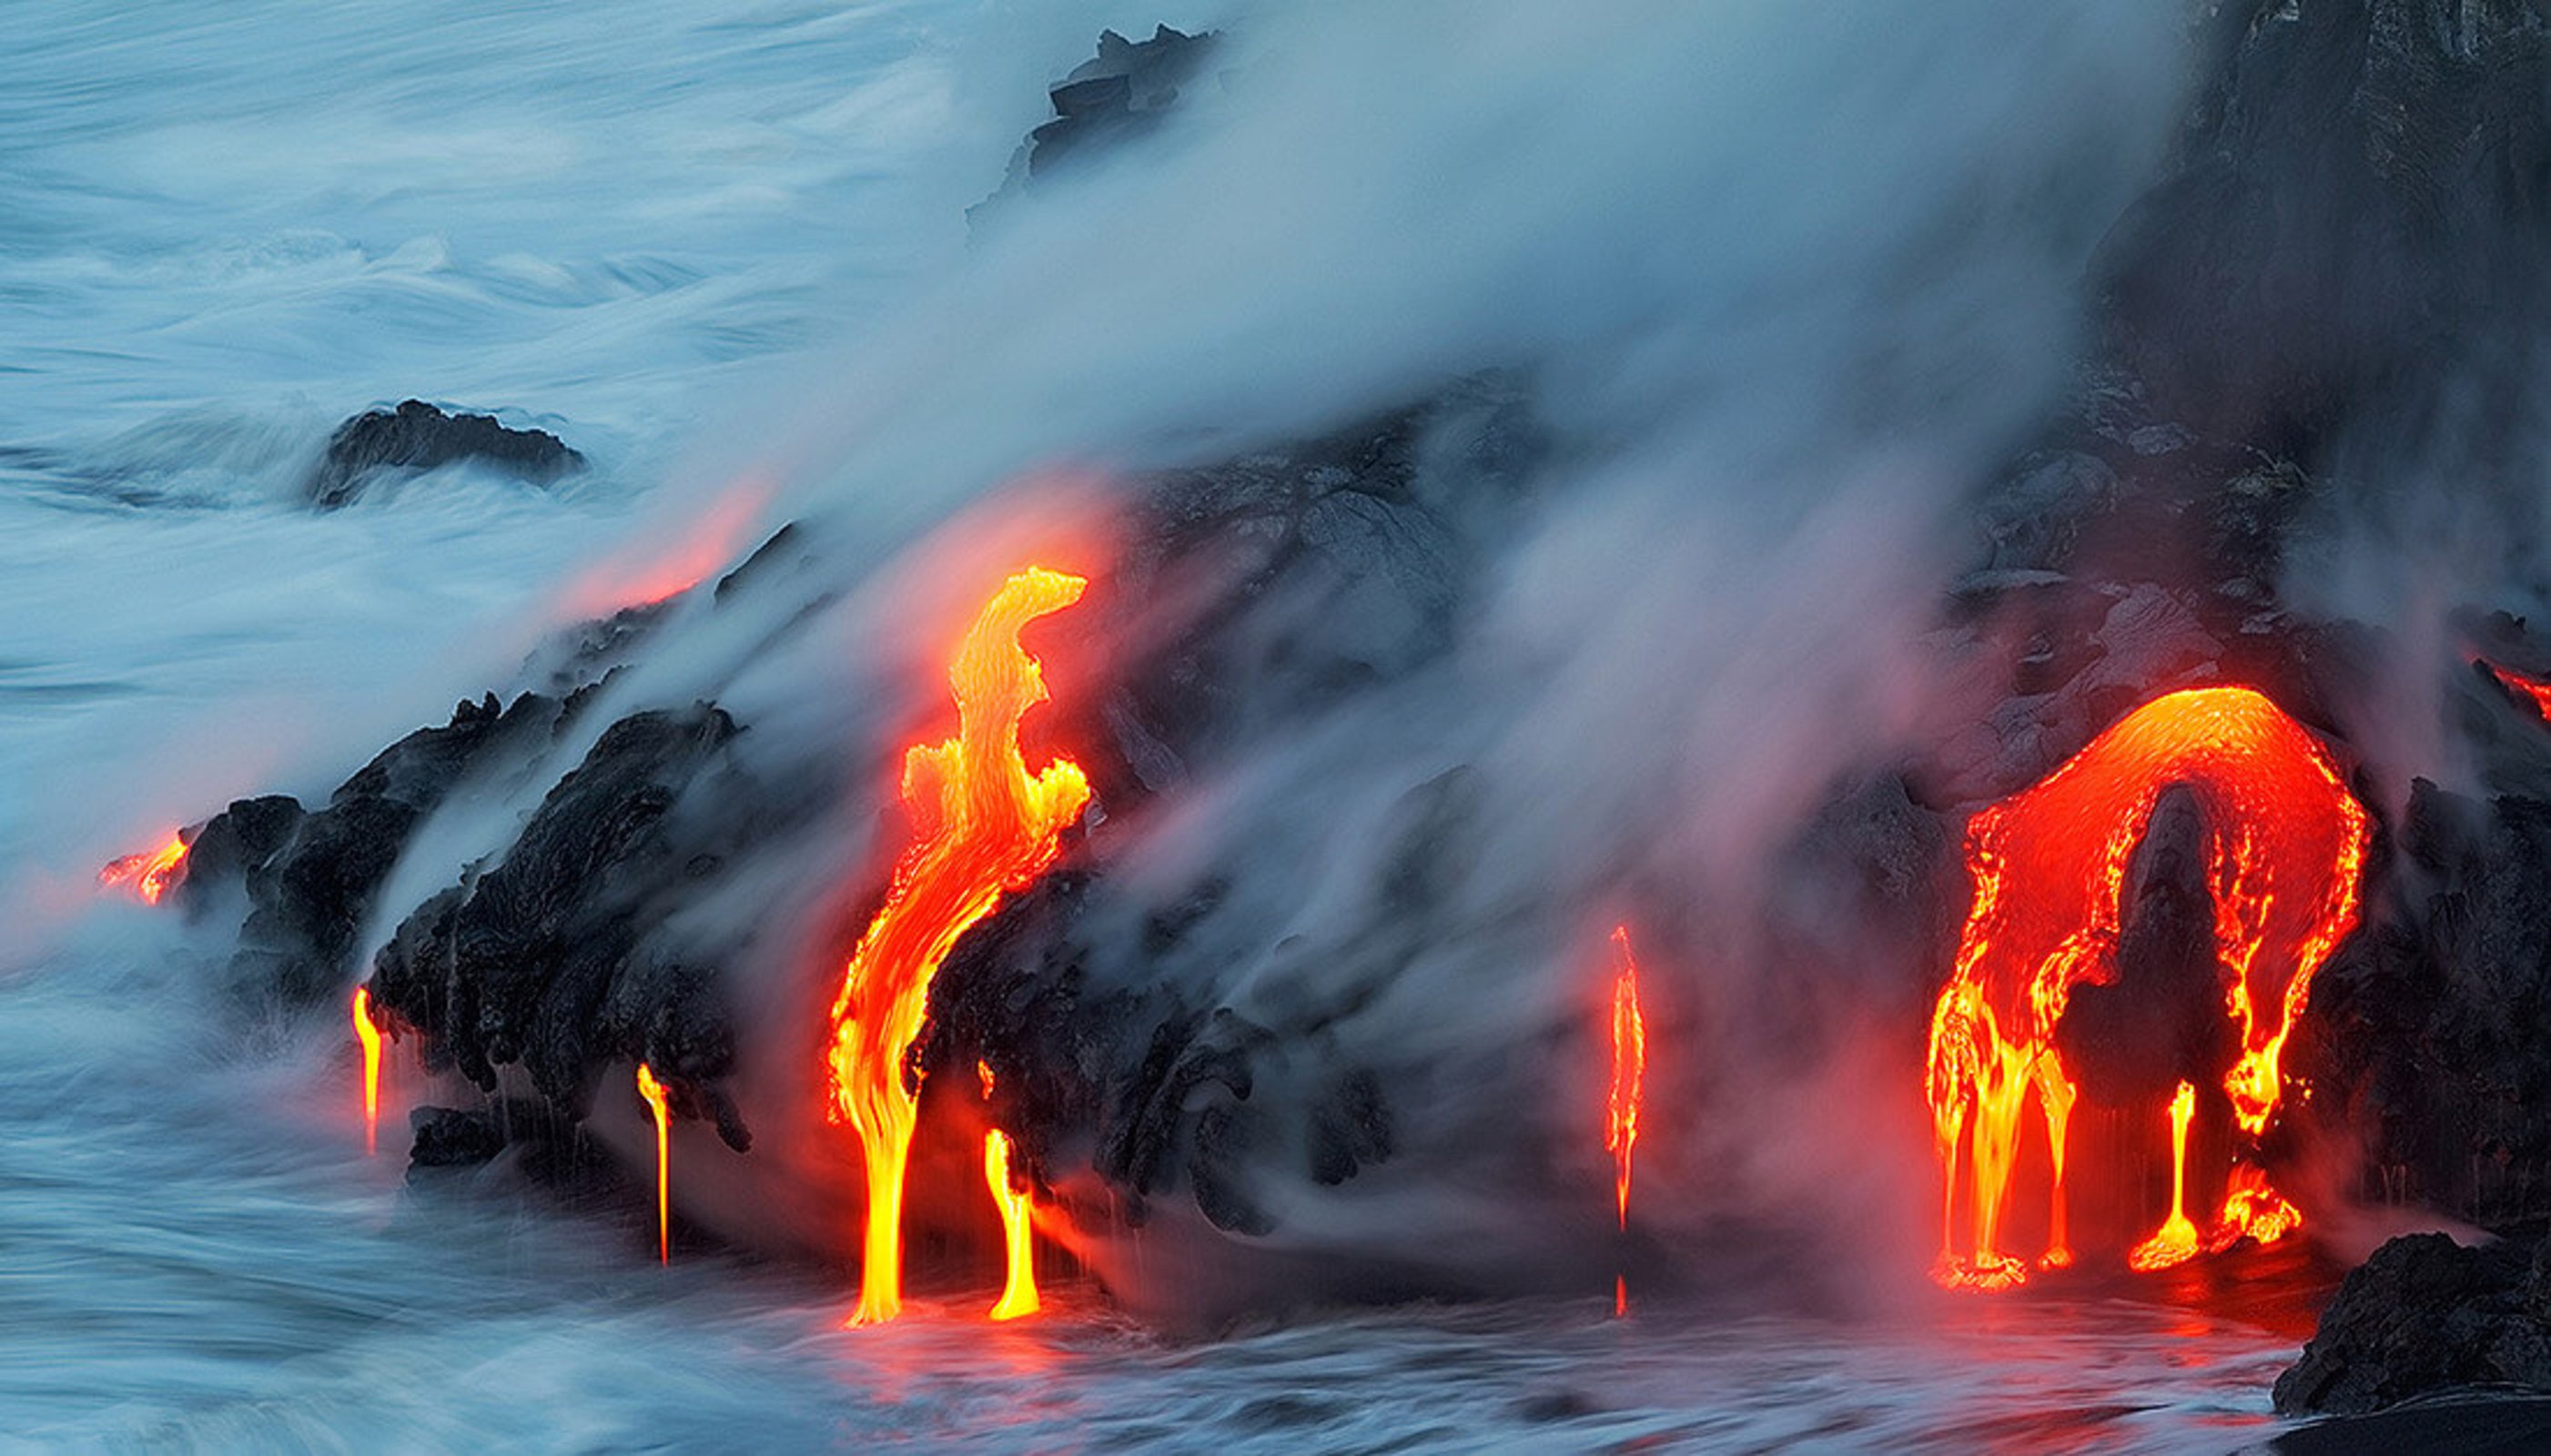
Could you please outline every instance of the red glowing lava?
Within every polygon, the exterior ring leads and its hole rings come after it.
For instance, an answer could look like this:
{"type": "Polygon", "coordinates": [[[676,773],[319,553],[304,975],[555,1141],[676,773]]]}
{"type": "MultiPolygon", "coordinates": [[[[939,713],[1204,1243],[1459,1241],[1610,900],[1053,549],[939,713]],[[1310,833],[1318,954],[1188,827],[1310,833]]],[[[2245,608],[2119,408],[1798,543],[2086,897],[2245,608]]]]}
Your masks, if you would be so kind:
{"type": "MultiPolygon", "coordinates": [[[[1975,815],[1965,845],[1975,895],[1950,978],[1934,1009],[1925,1077],[1943,1179],[1943,1246],[1934,1277],[1953,1288],[1999,1289],[2021,1282],[2029,1266],[2001,1246],[2000,1229],[2031,1092],[2045,1120],[2051,1176],[2049,1237],[2041,1268],[2069,1263],[2065,1188],[2067,1128],[2077,1092],[2054,1048],[2054,1034],[2076,985],[2113,982],[2128,864],[2163,790],[2184,783],[2194,795],[2204,821],[2205,859],[2226,1015],[2239,1035],[2239,1058],[2224,1080],[2237,1129],[2256,1145],[2281,1097],[2280,1056],[2319,968],[2358,921],[2369,821],[2322,745],[2257,691],[2217,686],[2166,694],[2120,721],[2037,784],[1975,815]],[[1960,1251],[1956,1223],[1963,1191],[1972,1238],[1960,1251]]],[[[2255,1167],[2237,1166],[2221,1224],[2263,1238],[2283,1233],[2299,1220],[2255,1167]],[[2252,1188],[2275,1201],[2272,1210],[2240,1191],[2252,1188]]]]}
{"type": "Polygon", "coordinates": [[[174,831],[158,850],[120,857],[102,868],[98,875],[99,886],[109,888],[127,885],[147,904],[156,905],[168,890],[183,880],[189,846],[181,831],[174,831]]]}
{"type": "Polygon", "coordinates": [[[1605,1146],[1615,1159],[1616,1203],[1620,1228],[1626,1230],[1632,1171],[1632,1156],[1639,1129],[1647,1043],[1639,1000],[1636,965],[1625,926],[1616,927],[1611,937],[1617,952],[1617,971],[1613,988],[1611,1026],[1612,1072],[1607,1107],[1605,1146]]]}
{"type": "Polygon", "coordinates": [[[2551,722],[2551,682],[2531,677],[2484,660],[2483,665],[2504,688],[2532,704],[2536,712],[2547,722],[2551,722]]]}
{"type": "Polygon", "coordinates": [[[372,1016],[367,988],[357,987],[352,995],[352,1024],[360,1048],[362,1064],[362,1097],[366,1156],[376,1155],[380,1074],[382,1051],[380,1031],[372,1016]]]}
{"type": "MultiPolygon", "coordinates": [[[[1646,1039],[1639,999],[1636,965],[1625,924],[1612,931],[1618,966],[1613,988],[1611,1023],[1611,1076],[1607,1105],[1605,1147],[1615,1158],[1616,1206],[1619,1226],[1626,1233],[1633,1150],[1636,1141],[1643,1098],[1646,1039]]],[[[1626,1278],[1616,1274],[1615,1317],[1627,1314],[1626,1278]]]]}
{"type": "Polygon", "coordinates": [[[1091,796],[1085,774],[1066,758],[1031,774],[1019,746],[1019,720],[1048,696],[1037,661],[1017,644],[1024,625],[1077,602],[1087,582],[1079,577],[1036,567],[1010,577],[980,612],[954,656],[949,676],[959,715],[958,737],[936,745],[915,745],[905,757],[901,793],[914,821],[915,838],[896,863],[887,898],[848,961],[832,1013],[828,1071],[836,1115],[852,1124],[861,1141],[868,1189],[862,1295],[853,1324],[890,1319],[899,1311],[900,1217],[903,1182],[917,1111],[917,1093],[905,1085],[905,1051],[921,1030],[929,982],[965,931],[1046,871],[1060,855],[1060,837],[1091,796]]]}
{"type": "Polygon", "coordinates": [[[660,1236],[660,1263],[669,1265],[669,1114],[666,1092],[646,1063],[642,1062],[636,1068],[636,1089],[650,1110],[654,1123],[656,1147],[656,1188],[660,1236]]]}

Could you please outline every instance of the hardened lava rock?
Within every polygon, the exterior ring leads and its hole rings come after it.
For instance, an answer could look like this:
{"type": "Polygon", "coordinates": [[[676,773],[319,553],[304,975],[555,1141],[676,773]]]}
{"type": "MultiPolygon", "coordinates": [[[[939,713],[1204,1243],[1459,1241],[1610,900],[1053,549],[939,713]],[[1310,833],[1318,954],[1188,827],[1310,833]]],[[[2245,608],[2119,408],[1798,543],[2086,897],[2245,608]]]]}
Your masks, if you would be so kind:
{"type": "Polygon", "coordinates": [[[458,464],[473,464],[527,482],[545,484],[585,468],[585,458],[547,431],[508,428],[492,416],[449,412],[420,400],[408,399],[392,410],[373,410],[347,420],[332,436],[322,458],[303,486],[306,497],[322,511],[347,506],[383,477],[418,473],[458,464]]]}

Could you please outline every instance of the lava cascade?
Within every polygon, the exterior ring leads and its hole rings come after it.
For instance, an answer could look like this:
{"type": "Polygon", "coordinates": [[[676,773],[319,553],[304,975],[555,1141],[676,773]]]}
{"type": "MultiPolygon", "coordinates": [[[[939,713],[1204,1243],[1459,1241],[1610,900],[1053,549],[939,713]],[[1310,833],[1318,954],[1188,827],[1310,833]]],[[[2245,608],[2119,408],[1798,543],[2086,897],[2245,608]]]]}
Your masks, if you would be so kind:
{"type": "MultiPolygon", "coordinates": [[[[2358,920],[2370,824],[2324,746],[2259,692],[2238,686],[2172,692],[2137,709],[2036,784],[1976,814],[1965,837],[1974,896],[1950,978],[1934,1008],[1924,1079],[1943,1178],[1943,1245],[1935,1277],[1954,1288],[1997,1289],[2023,1281],[2028,1265],[2004,1249],[2001,1228],[2032,1092],[2045,1125],[2051,1174],[2049,1235],[2041,1267],[2069,1264],[2064,1156],[2076,1091],[2053,1042],[2074,987],[2114,982],[2128,864],[2163,790],[2184,783],[2195,794],[2205,825],[2204,855],[2224,1011],[2239,1037],[2239,1054],[2223,1082],[2237,1128],[2255,1148],[2281,1098],[2280,1056],[2315,974],[2358,920]],[[1956,1243],[1962,1191],[1970,1223],[1966,1249],[1956,1243]]],[[[2237,1151],[2231,1189],[2212,1243],[2218,1246],[2247,1233],[2266,1242],[2299,1224],[2299,1215],[2237,1151]]]]}
{"type": "Polygon", "coordinates": [[[867,1190],[862,1297],[853,1324],[880,1321],[899,1313],[900,1218],[904,1176],[918,1110],[917,1092],[906,1084],[906,1051],[921,1030],[930,981],[965,931],[1046,871],[1059,858],[1061,834],[1079,814],[1091,795],[1085,773],[1067,758],[1030,773],[1019,743],[1020,719],[1048,696],[1038,663],[1017,642],[1025,624],[1077,602],[1087,583],[1081,577],[1034,567],[1009,577],[979,613],[954,655],[949,677],[958,712],[958,735],[937,745],[915,745],[904,760],[900,794],[913,819],[915,836],[895,866],[887,897],[852,952],[832,1012],[828,1067],[836,1116],[851,1123],[862,1143],[867,1190]]]}
{"type": "Polygon", "coordinates": [[[660,1263],[669,1265],[669,1109],[665,1090],[646,1063],[642,1062],[636,1068],[636,1089],[649,1107],[654,1125],[656,1154],[656,1196],[660,1237],[660,1263]]]}
{"type": "MultiPolygon", "coordinates": [[[[1637,969],[1626,926],[1616,926],[1612,934],[1617,963],[1611,1006],[1611,1076],[1606,1111],[1605,1146],[1615,1159],[1616,1210],[1620,1229],[1626,1233],[1634,1146],[1642,1103],[1647,1040],[1639,1000],[1637,969]]],[[[1616,1274],[1615,1316],[1627,1313],[1626,1278],[1616,1274]]]]}
{"type": "Polygon", "coordinates": [[[1012,1187],[1010,1173],[1011,1143],[1007,1133],[997,1129],[986,1132],[984,1146],[985,1178],[1003,1222],[1006,1272],[1003,1290],[988,1317],[1002,1322],[1035,1313],[1041,1308],[1034,1273],[1032,1227],[1028,1193],[1012,1187]]]}
{"type": "Polygon", "coordinates": [[[2194,1256],[2198,1249],[2198,1233],[2186,1211],[2186,1189],[2189,1160],[2188,1139],[2194,1106],[2194,1088],[2184,1081],[2179,1084],[2168,1111],[2172,1122],[2173,1166],[2173,1188],[2170,1211],[2162,1227],[2128,1254],[2129,1267],[2141,1273],[2172,1267],[2194,1256]]]}
{"type": "Polygon", "coordinates": [[[367,988],[357,987],[353,994],[351,1013],[353,1027],[360,1049],[362,1068],[362,1100],[366,1156],[376,1155],[380,1076],[382,1049],[380,1030],[373,1018],[367,988]]]}
{"type": "Polygon", "coordinates": [[[168,840],[156,850],[120,857],[103,867],[98,874],[98,884],[107,888],[129,885],[146,904],[156,905],[167,891],[183,879],[189,845],[181,832],[172,832],[168,840]]]}

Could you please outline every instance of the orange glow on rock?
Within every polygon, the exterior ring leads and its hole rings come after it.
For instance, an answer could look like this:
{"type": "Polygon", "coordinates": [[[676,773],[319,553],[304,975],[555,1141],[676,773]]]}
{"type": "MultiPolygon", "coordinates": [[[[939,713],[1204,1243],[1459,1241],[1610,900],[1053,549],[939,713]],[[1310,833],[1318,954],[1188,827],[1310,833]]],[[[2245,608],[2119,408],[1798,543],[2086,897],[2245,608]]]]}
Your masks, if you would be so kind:
{"type": "Polygon", "coordinates": [[[917,1113],[917,1092],[906,1086],[905,1053],[922,1027],[929,983],[966,930],[1045,872],[1060,855],[1060,834],[1079,815],[1091,792],[1079,766],[1063,758],[1031,774],[1018,744],[1020,719],[1048,696],[1038,664],[1017,642],[1025,624],[1077,602],[1087,582],[1080,577],[1036,567],[1011,576],[977,616],[954,656],[949,676],[960,719],[957,737],[935,745],[915,745],[905,757],[900,794],[913,818],[915,837],[896,863],[888,895],[848,961],[833,1009],[828,1067],[836,1116],[851,1123],[861,1140],[867,1188],[862,1298],[852,1324],[891,1319],[898,1311],[901,1190],[917,1113]]]}
{"type": "Polygon", "coordinates": [[[382,1052],[380,1031],[372,1016],[367,988],[359,987],[352,994],[352,1023],[360,1048],[362,1064],[362,1097],[366,1156],[376,1155],[380,1073],[382,1052]]]}
{"type": "Polygon", "coordinates": [[[1032,1229],[1029,1195],[1010,1186],[1011,1143],[1005,1132],[994,1128],[985,1135],[984,1162],[986,1181],[1001,1216],[1005,1237],[1005,1281],[1003,1291],[988,1317],[1003,1322],[1038,1312],[1040,1301],[1034,1275],[1032,1229]]]}
{"type": "Polygon", "coordinates": [[[650,1109],[655,1129],[656,1163],[656,1190],[660,1234],[660,1263],[669,1265],[669,1108],[665,1091],[646,1063],[642,1062],[636,1068],[636,1089],[650,1109]]]}
{"type": "Polygon", "coordinates": [[[2307,998],[2312,978],[2358,921],[2370,823],[2323,745],[2254,689],[2213,686],[2169,693],[2130,714],[2035,785],[1978,813],[1968,827],[1965,851],[1975,892],[1950,979],[1935,1005],[1924,1078],[1943,1177],[1943,1241],[1934,1277],[1951,1288],[1993,1290],[2023,1282],[2029,1265],[2003,1247],[2001,1230],[2031,1095],[2045,1122],[2051,1178],[2049,1239],[2041,1267],[2071,1262],[2066,1230],[2065,1143],[2077,1090],[2058,1059],[2053,1036],[2076,985],[2113,982],[2129,863],[2163,791],[2183,783],[2194,793],[2204,822],[2204,851],[2225,1013],[2239,1037],[2239,1056],[2224,1081],[2237,1129],[2255,1144],[2279,1105],[2281,1050],[2307,998]],[[1957,1224],[1963,1193],[1969,1236],[1961,1248],[1957,1224]]]}
{"type": "Polygon", "coordinates": [[[1617,926],[1611,934],[1617,953],[1617,970],[1613,988],[1611,1025],[1612,1071],[1607,1107],[1605,1148],[1614,1155],[1616,1170],[1616,1203],[1620,1228],[1626,1230],[1632,1172],[1632,1156],[1639,1129],[1646,1056],[1646,1039],[1639,999],[1636,965],[1625,926],[1617,926]]]}
{"type": "Polygon", "coordinates": [[[2141,1273],[2170,1268],[2194,1257],[2198,1251],[2197,1230],[2186,1214],[2186,1188],[2188,1164],[2188,1136],[2194,1105],[2194,1089],[2190,1083],[2181,1082],[2168,1108],[2172,1121],[2173,1161],[2173,1188],[2170,1211],[2162,1227],[2128,1254],[2129,1267],[2141,1273]]]}
{"type": "Polygon", "coordinates": [[[102,868],[98,876],[98,884],[105,888],[129,885],[137,896],[147,904],[156,905],[166,892],[182,880],[189,846],[181,831],[175,831],[157,850],[120,857],[102,868]]]}

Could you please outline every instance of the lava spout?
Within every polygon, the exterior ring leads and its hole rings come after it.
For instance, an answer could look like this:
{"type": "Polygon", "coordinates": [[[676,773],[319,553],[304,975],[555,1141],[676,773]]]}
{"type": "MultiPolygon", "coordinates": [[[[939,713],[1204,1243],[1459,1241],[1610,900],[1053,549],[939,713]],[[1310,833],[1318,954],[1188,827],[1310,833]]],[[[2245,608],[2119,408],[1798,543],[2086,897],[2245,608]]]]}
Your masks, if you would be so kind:
{"type": "Polygon", "coordinates": [[[362,1099],[365,1135],[366,1156],[376,1155],[380,1072],[382,1051],[380,1031],[372,1016],[368,989],[358,986],[352,995],[352,1024],[360,1048],[362,1064],[362,1099]]]}
{"type": "Polygon", "coordinates": [[[669,1116],[666,1092],[648,1065],[642,1062],[636,1068],[636,1085],[639,1094],[649,1107],[654,1124],[656,1143],[656,1185],[660,1237],[660,1263],[669,1265],[669,1116]]]}
{"type": "MultiPolygon", "coordinates": [[[[2114,982],[2129,863],[2164,790],[2186,784],[2204,819],[2204,861],[2223,1012],[2237,1036],[2237,1059],[2223,1079],[2237,1130],[2254,1149],[2282,1098],[2281,1053],[2319,969],[2358,922],[2370,822],[2324,746],[2256,690],[2213,686],[2168,693],[2127,716],[2035,785],[1975,815],[1965,841],[1975,895],[1950,978],[1934,1008],[1925,1079],[1943,1181],[1943,1243],[1935,1277],[1954,1288],[1998,1289],[2024,1280],[2028,1265],[2003,1247],[2001,1232],[2031,1094],[2044,1119],[2052,1186],[2046,1266],[2067,1263],[2065,1150],[2076,1086],[2056,1053],[2055,1034],[2076,986],[2114,982]],[[1962,1193],[1970,1234],[1962,1250],[1957,1235],[1962,1193]]],[[[2256,1168],[2235,1165],[2234,1199],[2221,1221],[2272,1229],[2294,1213],[2256,1168]]]]}
{"type": "Polygon", "coordinates": [[[2169,1108],[2173,1130],[2173,1188],[2170,1211],[2162,1227],[2128,1254],[2129,1267],[2139,1272],[2151,1272],[2175,1266],[2194,1257],[2199,1249],[2197,1229],[2186,1214],[2186,1192],[2188,1161],[2188,1138],[2194,1105],[2194,1089],[2190,1083],[2180,1082],[2169,1108]]]}
{"type": "Polygon", "coordinates": [[[1011,1143],[1006,1133],[995,1128],[985,1135],[984,1160],[986,1180],[1004,1226],[1006,1275],[1002,1293],[988,1316],[994,1321],[1004,1321],[1035,1313],[1041,1308],[1034,1273],[1032,1230],[1028,1193],[1012,1188],[1010,1176],[1011,1143]]]}
{"type": "Polygon", "coordinates": [[[1639,1129],[1646,1052],[1645,1030],[1639,1002],[1637,968],[1625,925],[1612,932],[1618,963],[1612,1000],[1612,1074],[1608,1100],[1605,1146],[1615,1159],[1616,1205],[1620,1227],[1626,1232],[1632,1170],[1632,1156],[1639,1129]]]}
{"type": "Polygon", "coordinates": [[[100,887],[109,888],[129,885],[137,896],[148,904],[156,905],[167,891],[183,879],[189,846],[182,831],[171,833],[167,841],[156,850],[120,857],[103,867],[97,875],[100,887]]]}
{"type": "Polygon", "coordinates": [[[978,614],[955,655],[949,676],[959,715],[958,737],[935,745],[916,745],[906,755],[900,793],[914,820],[915,838],[895,865],[888,896],[851,955],[832,1013],[828,1068],[836,1116],[851,1122],[861,1142],[868,1187],[862,1297],[853,1324],[891,1319],[899,1310],[900,1217],[903,1180],[917,1113],[917,1093],[905,1081],[906,1051],[921,1029],[930,981],[965,931],[1051,867],[1060,854],[1061,832],[1078,816],[1091,795],[1083,770],[1063,758],[1031,774],[1018,743],[1020,718],[1048,696],[1038,664],[1017,642],[1025,624],[1077,602],[1087,582],[1080,577],[1037,567],[1012,575],[978,614]]]}

